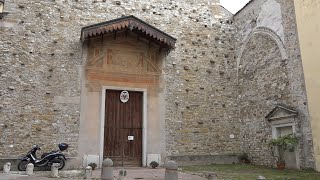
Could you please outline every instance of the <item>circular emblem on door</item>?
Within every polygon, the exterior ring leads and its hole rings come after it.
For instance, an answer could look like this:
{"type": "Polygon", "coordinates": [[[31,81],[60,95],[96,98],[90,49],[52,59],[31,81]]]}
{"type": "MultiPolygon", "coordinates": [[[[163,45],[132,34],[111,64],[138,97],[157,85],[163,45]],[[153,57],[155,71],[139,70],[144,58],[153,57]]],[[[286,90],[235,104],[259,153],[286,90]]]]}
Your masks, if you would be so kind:
{"type": "Polygon", "coordinates": [[[128,102],[129,98],[129,92],[127,91],[122,91],[120,95],[120,98],[121,102],[125,103],[128,102]]]}

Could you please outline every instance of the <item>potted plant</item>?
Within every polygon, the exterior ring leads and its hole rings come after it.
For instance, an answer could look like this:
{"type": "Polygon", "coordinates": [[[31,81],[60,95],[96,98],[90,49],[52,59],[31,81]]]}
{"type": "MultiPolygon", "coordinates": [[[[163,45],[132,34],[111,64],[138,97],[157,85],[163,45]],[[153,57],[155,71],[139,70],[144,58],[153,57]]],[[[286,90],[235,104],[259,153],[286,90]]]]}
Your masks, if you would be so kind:
{"type": "Polygon", "coordinates": [[[150,164],[150,165],[153,169],[159,166],[159,163],[155,162],[157,161],[152,161],[150,164]]]}
{"type": "Polygon", "coordinates": [[[92,162],[87,165],[92,167],[92,171],[93,169],[94,171],[97,166],[97,164],[92,162]]]}
{"type": "Polygon", "coordinates": [[[250,162],[249,157],[247,153],[243,153],[239,155],[238,158],[240,163],[245,164],[250,164],[251,160],[250,162]]]}
{"type": "Polygon", "coordinates": [[[274,139],[271,140],[268,145],[271,151],[271,154],[276,161],[277,167],[278,169],[283,170],[285,167],[284,153],[288,150],[291,152],[293,152],[295,147],[298,143],[299,139],[298,138],[295,134],[290,134],[274,139]]]}

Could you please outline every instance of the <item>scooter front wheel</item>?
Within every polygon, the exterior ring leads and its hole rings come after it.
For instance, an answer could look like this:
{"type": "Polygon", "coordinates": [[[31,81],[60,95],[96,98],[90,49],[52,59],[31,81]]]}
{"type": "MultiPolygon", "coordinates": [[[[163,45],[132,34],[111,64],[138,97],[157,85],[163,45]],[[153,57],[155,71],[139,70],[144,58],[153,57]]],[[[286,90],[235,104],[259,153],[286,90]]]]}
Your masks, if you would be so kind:
{"type": "Polygon", "coordinates": [[[20,171],[25,171],[29,162],[30,161],[24,160],[22,160],[18,165],[19,172],[20,171]]]}

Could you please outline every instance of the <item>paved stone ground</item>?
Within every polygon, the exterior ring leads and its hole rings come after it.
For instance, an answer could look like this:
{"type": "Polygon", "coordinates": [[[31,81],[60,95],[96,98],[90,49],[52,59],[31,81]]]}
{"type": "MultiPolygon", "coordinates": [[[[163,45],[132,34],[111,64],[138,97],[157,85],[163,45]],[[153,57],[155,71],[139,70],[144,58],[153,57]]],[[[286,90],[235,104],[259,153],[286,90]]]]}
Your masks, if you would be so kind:
{"type": "MultiPolygon", "coordinates": [[[[126,180],[135,180],[139,179],[144,180],[162,180],[164,179],[165,169],[161,168],[154,169],[146,168],[126,168],[127,172],[127,176],[126,180]]],[[[1,173],[0,176],[0,180],[51,180],[54,178],[48,178],[49,174],[49,172],[35,172],[35,176],[27,176],[22,174],[18,174],[18,172],[14,172],[11,174],[7,174],[1,173]]],[[[64,171],[60,173],[65,177],[68,176],[67,178],[58,178],[61,180],[66,180],[71,179],[78,180],[83,179],[81,175],[81,171],[64,171]]],[[[179,172],[179,180],[204,180],[206,179],[195,175],[186,174],[186,173],[179,172]]],[[[100,169],[93,171],[93,179],[100,179],[101,170],[100,169]]],[[[119,171],[122,168],[115,168],[114,173],[115,180],[117,179],[119,171]]]]}

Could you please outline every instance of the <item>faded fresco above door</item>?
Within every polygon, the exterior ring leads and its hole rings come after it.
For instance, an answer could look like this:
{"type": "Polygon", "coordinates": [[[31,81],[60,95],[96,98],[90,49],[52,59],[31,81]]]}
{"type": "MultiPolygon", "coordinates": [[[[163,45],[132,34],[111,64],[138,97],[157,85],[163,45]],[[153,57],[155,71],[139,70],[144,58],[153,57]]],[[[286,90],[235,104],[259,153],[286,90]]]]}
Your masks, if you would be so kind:
{"type": "Polygon", "coordinates": [[[88,57],[86,65],[86,77],[88,81],[87,85],[93,89],[98,90],[102,84],[105,84],[109,82],[126,83],[145,84],[149,86],[153,86],[158,82],[159,76],[161,73],[161,64],[158,59],[159,49],[156,48],[147,44],[144,41],[131,37],[120,36],[115,39],[111,39],[110,37],[102,41],[99,39],[93,41],[89,46],[88,53],[88,57]]]}
{"type": "Polygon", "coordinates": [[[157,53],[156,49],[145,47],[139,47],[140,43],[133,43],[131,38],[123,41],[119,40],[117,43],[117,41],[113,41],[113,46],[109,41],[109,46],[105,46],[89,48],[89,53],[88,57],[87,68],[91,69],[96,68],[101,69],[101,68],[108,72],[126,73],[135,74],[159,74],[160,72],[157,62],[157,53]]]}

